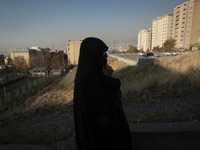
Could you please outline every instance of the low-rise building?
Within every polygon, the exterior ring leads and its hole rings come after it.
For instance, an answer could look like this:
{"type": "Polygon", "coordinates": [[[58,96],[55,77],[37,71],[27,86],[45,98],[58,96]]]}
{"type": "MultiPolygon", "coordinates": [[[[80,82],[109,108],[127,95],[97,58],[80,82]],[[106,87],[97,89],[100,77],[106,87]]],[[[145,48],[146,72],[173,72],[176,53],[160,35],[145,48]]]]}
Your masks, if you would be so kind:
{"type": "Polygon", "coordinates": [[[24,60],[27,66],[29,67],[44,66],[48,67],[49,65],[50,54],[49,50],[51,49],[47,48],[31,47],[24,49],[12,49],[10,50],[10,54],[11,60],[15,63],[17,62],[15,62],[17,59],[24,60]]]}
{"type": "Polygon", "coordinates": [[[49,75],[49,68],[47,67],[35,67],[28,70],[30,76],[33,77],[38,77],[45,76],[49,75]]]}
{"type": "Polygon", "coordinates": [[[20,58],[24,60],[26,60],[24,61],[28,64],[26,65],[30,65],[30,50],[28,49],[13,49],[11,50],[10,51],[10,56],[12,61],[15,61],[16,58],[20,58]]]}

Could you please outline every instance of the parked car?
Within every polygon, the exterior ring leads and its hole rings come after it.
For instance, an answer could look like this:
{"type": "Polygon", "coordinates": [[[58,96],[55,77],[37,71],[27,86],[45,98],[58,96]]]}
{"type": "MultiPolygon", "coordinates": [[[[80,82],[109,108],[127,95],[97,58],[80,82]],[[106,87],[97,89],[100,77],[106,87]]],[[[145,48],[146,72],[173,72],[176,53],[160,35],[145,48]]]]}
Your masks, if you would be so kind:
{"type": "Polygon", "coordinates": [[[177,55],[181,54],[179,51],[175,51],[174,50],[173,55],[177,55]]]}
{"type": "Polygon", "coordinates": [[[154,53],[152,52],[146,52],[143,56],[143,57],[147,57],[154,56],[154,53]]]}
{"type": "Polygon", "coordinates": [[[168,54],[168,52],[164,52],[164,55],[167,56],[168,54]]]}
{"type": "Polygon", "coordinates": [[[169,56],[173,55],[173,52],[164,52],[164,54],[165,56],[169,56]]]}
{"type": "Polygon", "coordinates": [[[160,57],[160,55],[154,55],[154,57],[160,57]]]}
{"type": "Polygon", "coordinates": [[[144,52],[139,52],[138,55],[140,56],[142,56],[146,53],[144,52]]]}

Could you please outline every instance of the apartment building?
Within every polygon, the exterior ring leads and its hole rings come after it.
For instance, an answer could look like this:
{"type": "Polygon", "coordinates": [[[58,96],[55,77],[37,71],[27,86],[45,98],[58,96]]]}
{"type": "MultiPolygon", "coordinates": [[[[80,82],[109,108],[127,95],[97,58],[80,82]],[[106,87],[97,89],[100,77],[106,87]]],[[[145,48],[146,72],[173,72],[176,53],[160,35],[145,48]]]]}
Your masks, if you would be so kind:
{"type": "Polygon", "coordinates": [[[68,41],[67,46],[67,51],[69,62],[74,65],[77,65],[78,63],[79,56],[80,52],[80,47],[83,40],[84,39],[80,39],[80,41],[68,41]]]}
{"type": "Polygon", "coordinates": [[[11,60],[13,60],[14,62],[15,58],[19,57],[24,59],[29,66],[30,62],[30,53],[29,49],[12,49],[14,50],[10,50],[10,56],[11,60]]]}
{"type": "Polygon", "coordinates": [[[49,62],[50,55],[49,50],[51,49],[47,48],[42,48],[28,47],[30,48],[20,49],[11,49],[10,52],[10,56],[11,60],[15,63],[16,58],[22,58],[23,61],[24,59],[28,67],[36,66],[46,66],[49,62]]]}
{"type": "Polygon", "coordinates": [[[172,37],[173,21],[173,14],[166,14],[166,15],[159,17],[158,17],[152,21],[152,50],[155,47],[162,47],[166,40],[172,37]]]}
{"type": "Polygon", "coordinates": [[[194,44],[200,44],[200,0],[191,0],[179,5],[174,8],[174,16],[173,20],[174,25],[173,30],[173,36],[172,36],[176,41],[176,45],[175,47],[179,49],[189,49],[190,46],[194,44]]]}
{"type": "Polygon", "coordinates": [[[143,30],[139,31],[138,36],[138,50],[146,52],[147,50],[151,50],[152,33],[152,29],[150,28],[148,29],[141,29],[143,30]]]}

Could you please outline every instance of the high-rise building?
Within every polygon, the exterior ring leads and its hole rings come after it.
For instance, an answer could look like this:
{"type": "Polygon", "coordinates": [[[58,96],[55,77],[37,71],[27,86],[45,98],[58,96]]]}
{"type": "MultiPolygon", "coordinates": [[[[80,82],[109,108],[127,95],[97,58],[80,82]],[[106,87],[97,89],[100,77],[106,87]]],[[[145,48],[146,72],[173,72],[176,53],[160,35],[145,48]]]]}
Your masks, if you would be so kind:
{"type": "Polygon", "coordinates": [[[152,29],[150,28],[148,29],[141,29],[143,30],[139,31],[138,36],[138,50],[146,52],[147,50],[151,50],[151,46],[152,34],[152,29]]]}
{"type": "Polygon", "coordinates": [[[158,17],[152,21],[152,48],[157,47],[162,47],[166,40],[171,38],[172,36],[173,20],[173,14],[166,14],[166,15],[159,17],[158,17]]]}
{"type": "Polygon", "coordinates": [[[79,56],[80,52],[80,46],[83,40],[82,38],[80,41],[69,41],[67,44],[68,49],[67,50],[69,62],[74,65],[77,65],[78,63],[79,56]]]}
{"type": "Polygon", "coordinates": [[[181,49],[181,48],[185,49],[189,49],[190,46],[194,44],[200,44],[200,0],[191,0],[179,5],[174,8],[174,16],[173,20],[174,24],[173,31],[173,36],[172,36],[176,41],[176,46],[174,47],[181,49]]]}

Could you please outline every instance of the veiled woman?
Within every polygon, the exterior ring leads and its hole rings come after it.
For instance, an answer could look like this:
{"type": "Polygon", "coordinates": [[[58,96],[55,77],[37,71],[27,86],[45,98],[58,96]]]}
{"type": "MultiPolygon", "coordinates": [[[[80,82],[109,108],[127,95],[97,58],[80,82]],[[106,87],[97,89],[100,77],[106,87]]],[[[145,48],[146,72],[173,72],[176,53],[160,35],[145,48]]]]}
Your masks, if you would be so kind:
{"type": "Polygon", "coordinates": [[[75,128],[77,148],[79,150],[102,150],[106,149],[111,150],[132,150],[131,136],[128,124],[121,103],[120,80],[112,77],[113,71],[111,67],[107,65],[107,56],[106,52],[108,48],[104,42],[98,38],[94,38],[90,37],[83,40],[80,49],[80,53],[78,67],[75,80],[74,95],[74,114],[75,128]]]}

